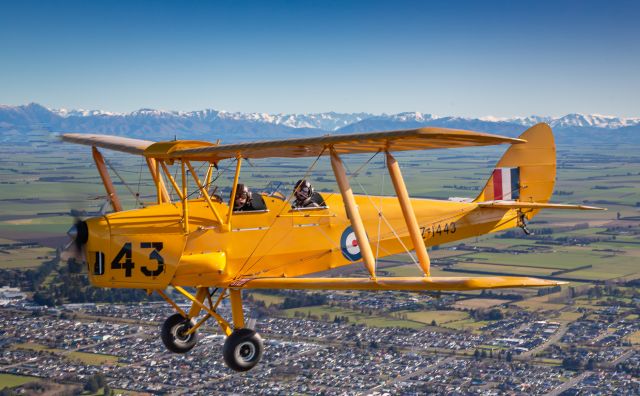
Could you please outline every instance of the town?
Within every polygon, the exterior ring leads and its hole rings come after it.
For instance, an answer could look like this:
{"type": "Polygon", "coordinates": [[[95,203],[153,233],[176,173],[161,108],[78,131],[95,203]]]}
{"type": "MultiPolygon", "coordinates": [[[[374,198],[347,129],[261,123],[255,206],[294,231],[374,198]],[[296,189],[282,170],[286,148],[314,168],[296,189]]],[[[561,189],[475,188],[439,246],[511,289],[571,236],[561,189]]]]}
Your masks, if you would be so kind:
{"type": "MultiPolygon", "coordinates": [[[[68,304],[55,308],[43,308],[10,293],[3,297],[13,301],[0,309],[0,371],[5,374],[29,380],[20,389],[28,391],[39,377],[52,386],[81,390],[96,375],[104,376],[109,388],[117,393],[192,394],[210,394],[214,392],[250,394],[419,394],[430,393],[500,394],[512,392],[534,394],[581,394],[605,386],[613,394],[636,394],[640,391],[639,302],[637,296],[633,308],[621,307],[626,297],[607,296],[607,304],[592,310],[577,307],[574,321],[546,319],[544,315],[520,309],[507,318],[491,321],[474,331],[458,331],[436,326],[415,329],[398,327],[376,327],[350,323],[336,316],[327,321],[316,318],[256,318],[256,328],[267,337],[265,359],[258,370],[240,375],[227,368],[218,356],[224,338],[213,328],[206,329],[195,349],[185,356],[168,353],[158,338],[159,324],[172,311],[164,305],[153,302],[125,304],[68,304]]],[[[259,311],[254,298],[246,314],[259,311]]],[[[437,298],[421,294],[418,299],[430,303],[437,298]]],[[[450,297],[446,304],[451,308],[457,300],[450,297]]],[[[374,301],[370,294],[362,293],[361,297],[374,301]]],[[[229,307],[223,306],[220,313],[228,314],[229,307]]]]}

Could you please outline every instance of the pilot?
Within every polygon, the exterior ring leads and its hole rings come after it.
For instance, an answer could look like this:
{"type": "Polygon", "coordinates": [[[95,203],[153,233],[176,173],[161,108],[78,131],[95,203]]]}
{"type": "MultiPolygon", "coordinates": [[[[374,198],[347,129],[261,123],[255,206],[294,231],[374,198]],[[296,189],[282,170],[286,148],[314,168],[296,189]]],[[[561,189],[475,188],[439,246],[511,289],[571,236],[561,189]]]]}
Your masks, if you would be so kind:
{"type": "Polygon", "coordinates": [[[310,182],[304,179],[301,179],[296,182],[294,189],[294,193],[295,199],[291,206],[294,208],[316,208],[324,206],[324,202],[318,193],[315,193],[313,188],[310,182]]]}
{"type": "Polygon", "coordinates": [[[239,183],[236,188],[236,192],[234,202],[234,211],[246,211],[257,210],[253,207],[252,198],[252,193],[246,185],[239,183]]]}

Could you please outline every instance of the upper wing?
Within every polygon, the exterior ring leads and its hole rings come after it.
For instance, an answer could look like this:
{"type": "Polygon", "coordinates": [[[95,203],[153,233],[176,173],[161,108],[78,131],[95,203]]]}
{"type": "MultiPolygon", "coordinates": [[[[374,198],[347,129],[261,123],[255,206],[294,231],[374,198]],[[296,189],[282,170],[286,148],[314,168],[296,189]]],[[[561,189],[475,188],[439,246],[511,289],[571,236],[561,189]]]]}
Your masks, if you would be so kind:
{"type": "Polygon", "coordinates": [[[340,154],[365,153],[383,151],[398,151],[432,149],[519,143],[525,142],[524,140],[470,131],[428,127],[424,128],[383,132],[372,132],[342,135],[329,135],[317,137],[219,145],[203,142],[189,141],[157,142],[106,135],[84,134],[62,134],[62,140],[68,142],[82,144],[153,157],[210,161],[217,161],[229,158],[305,157],[321,155],[330,146],[340,154]]]}
{"type": "Polygon", "coordinates": [[[524,140],[477,132],[439,128],[422,128],[417,129],[382,132],[372,132],[342,135],[331,135],[307,138],[266,141],[212,146],[186,149],[173,151],[170,157],[196,160],[217,161],[228,158],[242,157],[247,158],[287,157],[304,157],[317,156],[323,153],[328,154],[326,148],[331,147],[339,154],[349,154],[385,151],[399,151],[476,146],[493,145],[507,143],[522,143],[524,140]]]}
{"type": "Polygon", "coordinates": [[[61,136],[63,141],[73,143],[105,148],[132,154],[140,155],[144,155],[144,150],[155,142],[152,141],[142,140],[109,135],[68,133],[61,136]]]}

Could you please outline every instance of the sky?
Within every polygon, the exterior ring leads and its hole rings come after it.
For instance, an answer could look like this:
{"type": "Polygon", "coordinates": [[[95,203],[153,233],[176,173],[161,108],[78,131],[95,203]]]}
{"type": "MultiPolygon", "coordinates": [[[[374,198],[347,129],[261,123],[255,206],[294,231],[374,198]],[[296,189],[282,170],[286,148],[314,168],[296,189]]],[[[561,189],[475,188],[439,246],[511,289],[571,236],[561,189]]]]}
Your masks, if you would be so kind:
{"type": "Polygon", "coordinates": [[[375,1],[159,1],[0,1],[0,104],[17,105],[35,102],[53,108],[97,109],[124,112],[145,108],[188,111],[209,108],[228,111],[281,113],[350,112],[393,113],[412,111],[435,114],[474,117],[491,115],[501,117],[535,115],[558,116],[575,112],[640,117],[640,1],[375,1]]]}

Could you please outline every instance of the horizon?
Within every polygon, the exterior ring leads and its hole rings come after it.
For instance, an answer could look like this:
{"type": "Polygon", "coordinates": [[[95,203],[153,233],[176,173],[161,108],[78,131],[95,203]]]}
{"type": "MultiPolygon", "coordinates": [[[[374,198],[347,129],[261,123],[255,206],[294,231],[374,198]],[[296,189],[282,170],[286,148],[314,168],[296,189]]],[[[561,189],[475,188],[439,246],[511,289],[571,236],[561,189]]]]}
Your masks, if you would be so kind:
{"type": "Polygon", "coordinates": [[[381,2],[262,2],[218,3],[180,2],[91,3],[72,1],[45,3],[27,1],[6,4],[0,19],[0,44],[4,60],[0,66],[0,103],[17,104],[33,101],[55,108],[80,108],[127,112],[143,108],[183,110],[217,108],[231,112],[276,114],[337,112],[342,113],[394,113],[414,111],[470,117],[510,117],[523,114],[615,114],[620,117],[636,117],[640,88],[640,77],[636,70],[640,60],[639,2],[604,3],[596,1],[490,2],[420,3],[406,0],[392,4],[381,2]]]}
{"type": "Polygon", "coordinates": [[[35,105],[43,107],[50,111],[58,113],[69,112],[100,112],[105,115],[127,115],[142,111],[147,110],[180,115],[212,110],[220,113],[235,114],[253,114],[276,115],[313,115],[333,113],[338,114],[365,114],[373,116],[393,116],[403,114],[418,114],[431,116],[435,119],[448,117],[472,119],[476,119],[491,122],[496,122],[533,117],[556,119],[574,115],[579,116],[583,116],[624,119],[629,120],[640,119],[640,115],[630,116],[624,116],[612,114],[571,112],[551,115],[547,114],[524,114],[505,116],[497,116],[489,114],[477,116],[461,115],[441,114],[425,111],[419,111],[381,112],[382,113],[364,111],[358,112],[344,112],[332,110],[327,111],[295,112],[274,112],[256,111],[252,112],[234,111],[218,108],[211,107],[188,110],[177,110],[160,108],[142,107],[128,111],[114,111],[106,109],[75,107],[54,107],[32,101],[24,104],[12,104],[0,103],[0,107],[26,107],[30,105],[35,105]]]}

